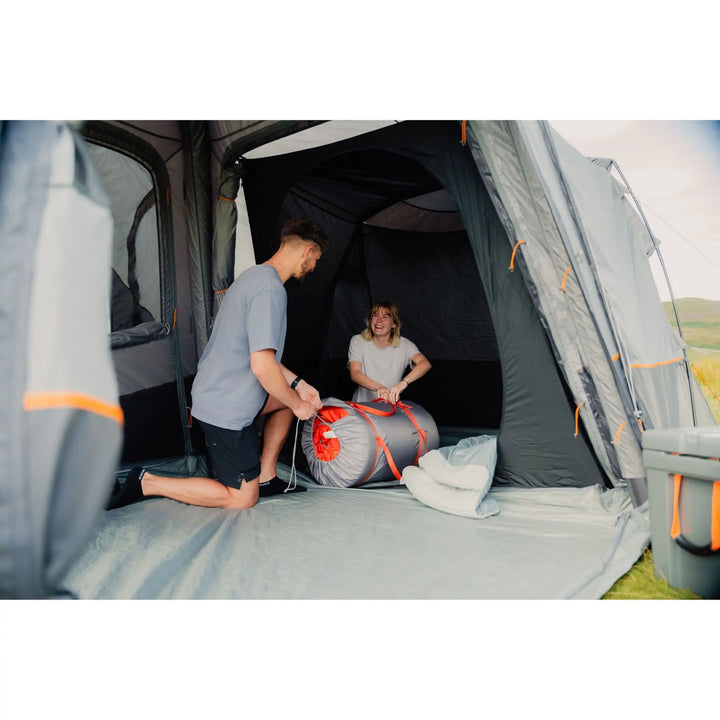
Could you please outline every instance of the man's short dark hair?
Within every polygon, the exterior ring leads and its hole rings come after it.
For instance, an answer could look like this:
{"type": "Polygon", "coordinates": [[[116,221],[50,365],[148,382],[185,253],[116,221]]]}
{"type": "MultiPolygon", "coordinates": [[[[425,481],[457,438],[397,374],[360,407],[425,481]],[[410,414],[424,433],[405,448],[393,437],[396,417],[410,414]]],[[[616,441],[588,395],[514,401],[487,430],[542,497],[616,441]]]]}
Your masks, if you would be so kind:
{"type": "Polygon", "coordinates": [[[304,240],[314,242],[324,253],[330,243],[329,238],[319,226],[312,220],[306,217],[294,218],[286,222],[281,231],[281,244],[287,237],[294,236],[298,236],[304,240]]]}

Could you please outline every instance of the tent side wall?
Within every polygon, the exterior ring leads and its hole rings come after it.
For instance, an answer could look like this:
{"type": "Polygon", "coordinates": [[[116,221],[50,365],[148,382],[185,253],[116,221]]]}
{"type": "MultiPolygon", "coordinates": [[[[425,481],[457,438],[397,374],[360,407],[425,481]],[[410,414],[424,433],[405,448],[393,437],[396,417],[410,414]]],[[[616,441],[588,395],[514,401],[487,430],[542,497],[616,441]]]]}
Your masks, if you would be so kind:
{"type": "Polygon", "coordinates": [[[542,321],[520,273],[511,271],[512,250],[514,246],[494,207],[469,150],[456,141],[445,146],[437,172],[457,202],[470,238],[488,298],[502,363],[504,393],[503,417],[498,438],[499,455],[496,476],[497,483],[524,486],[585,486],[607,482],[582,429],[576,436],[573,410],[567,388],[557,366],[542,321]]]}
{"type": "Polygon", "coordinates": [[[123,258],[118,272],[124,273],[123,263],[133,264],[156,286],[160,299],[157,317],[112,334],[113,358],[119,383],[120,401],[127,419],[122,461],[126,464],[151,458],[190,454],[193,449],[193,436],[188,428],[189,386],[197,364],[195,329],[199,322],[202,330],[203,302],[198,286],[205,272],[197,248],[207,241],[207,206],[203,210],[200,182],[207,182],[207,163],[202,154],[203,140],[194,138],[192,129],[184,130],[175,122],[117,123],[92,122],[83,126],[83,135],[95,153],[99,147],[115,154],[101,167],[102,179],[113,202],[116,256],[123,258]],[[140,255],[131,251],[131,240],[135,234],[133,215],[138,216],[139,209],[129,196],[134,182],[123,169],[123,158],[138,166],[149,179],[154,207],[152,226],[147,228],[149,244],[157,244],[155,257],[148,255],[144,265],[140,255]],[[191,139],[196,142],[188,148],[191,139]]]}
{"type": "Polygon", "coordinates": [[[0,355],[2,368],[0,414],[0,597],[30,599],[57,595],[60,580],[89,537],[110,492],[121,444],[123,415],[117,400],[117,387],[108,344],[112,219],[107,198],[85,146],[64,124],[47,122],[0,123],[0,275],[3,279],[0,297],[0,355]]]}
{"type": "Polygon", "coordinates": [[[621,367],[620,382],[625,382],[643,425],[646,429],[716,424],[712,414],[689,367],[682,345],[667,321],[648,260],[654,248],[648,231],[627,199],[628,190],[613,179],[609,172],[586,160],[555,132],[549,138],[563,173],[568,179],[568,188],[582,231],[581,235],[596,274],[596,285],[603,300],[618,347],[618,358],[612,365],[621,367]]]}

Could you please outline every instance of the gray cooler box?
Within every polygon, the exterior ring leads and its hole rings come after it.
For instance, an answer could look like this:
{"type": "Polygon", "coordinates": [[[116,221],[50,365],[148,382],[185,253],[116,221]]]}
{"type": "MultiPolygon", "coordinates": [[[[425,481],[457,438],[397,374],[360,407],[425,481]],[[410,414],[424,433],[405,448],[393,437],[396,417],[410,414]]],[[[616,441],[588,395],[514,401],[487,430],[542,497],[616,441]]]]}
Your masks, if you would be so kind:
{"type": "MultiPolygon", "coordinates": [[[[643,459],[647,473],[651,536],[655,575],[666,579],[669,585],[689,590],[706,598],[720,598],[720,552],[711,549],[712,501],[714,483],[720,481],[720,427],[706,427],[648,430],[643,435],[643,459]],[[678,498],[678,515],[680,535],[673,539],[671,535],[675,505],[675,474],[682,476],[678,498]]],[[[720,523],[720,517],[715,517],[716,524],[720,523]]]]}

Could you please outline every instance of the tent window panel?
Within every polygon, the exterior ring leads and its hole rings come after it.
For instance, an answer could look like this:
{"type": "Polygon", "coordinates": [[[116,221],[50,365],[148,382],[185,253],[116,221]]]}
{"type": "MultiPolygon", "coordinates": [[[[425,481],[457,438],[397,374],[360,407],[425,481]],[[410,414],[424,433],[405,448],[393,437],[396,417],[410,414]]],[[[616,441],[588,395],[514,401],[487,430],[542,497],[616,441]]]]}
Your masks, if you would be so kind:
{"type": "Polygon", "coordinates": [[[158,221],[155,205],[156,192],[152,174],[141,163],[115,150],[89,143],[90,151],[111,203],[114,228],[112,261],[111,332],[125,331],[144,323],[161,321],[160,255],[158,221]]]}

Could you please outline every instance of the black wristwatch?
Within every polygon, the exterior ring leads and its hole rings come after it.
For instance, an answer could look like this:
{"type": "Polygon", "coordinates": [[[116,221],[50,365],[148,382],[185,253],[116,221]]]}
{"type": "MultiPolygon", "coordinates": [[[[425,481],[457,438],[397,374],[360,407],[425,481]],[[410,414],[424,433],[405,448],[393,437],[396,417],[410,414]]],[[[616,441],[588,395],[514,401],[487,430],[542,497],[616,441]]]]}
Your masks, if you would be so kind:
{"type": "Polygon", "coordinates": [[[301,379],[298,375],[292,382],[290,385],[291,389],[295,389],[301,380],[301,379]]]}

